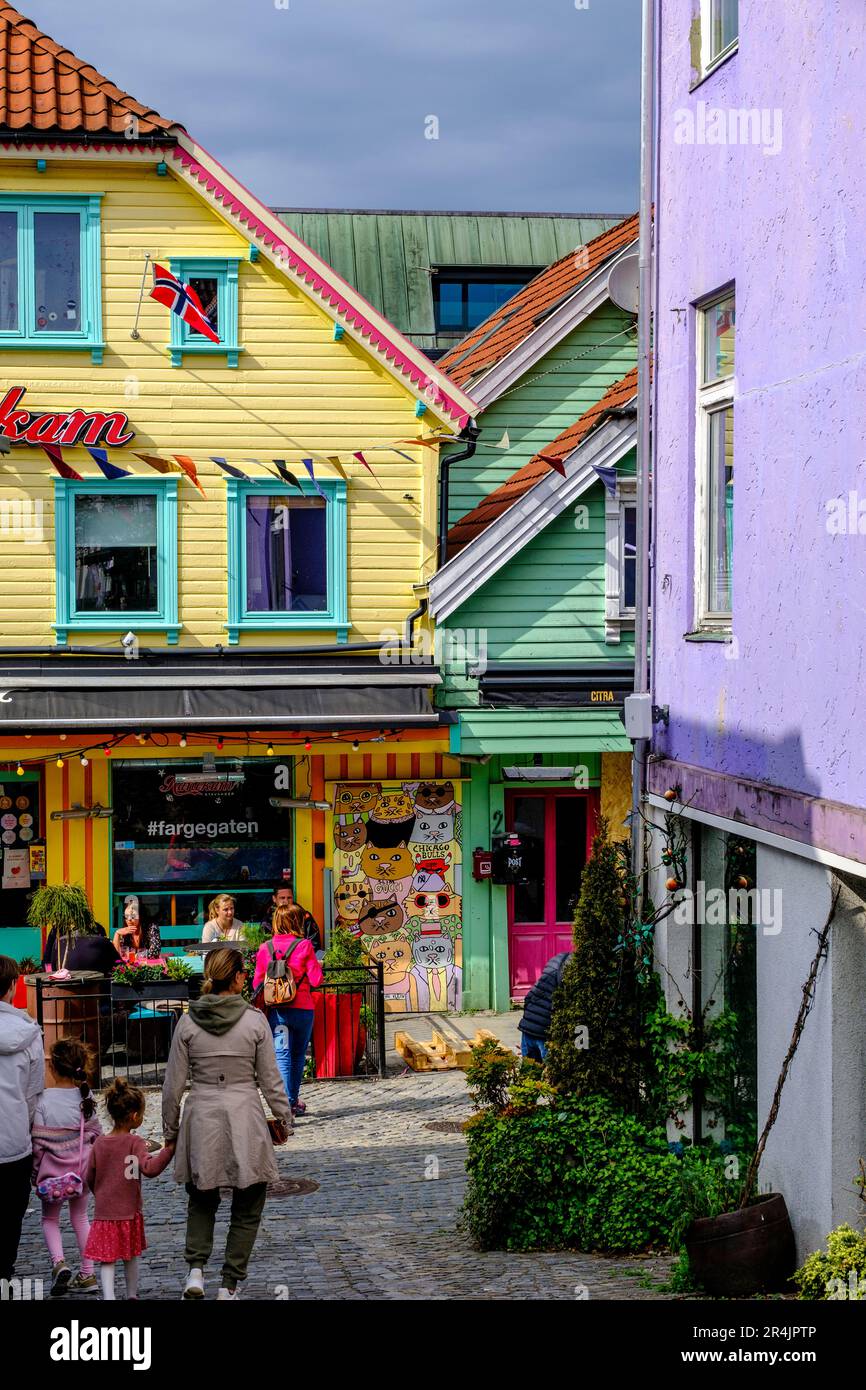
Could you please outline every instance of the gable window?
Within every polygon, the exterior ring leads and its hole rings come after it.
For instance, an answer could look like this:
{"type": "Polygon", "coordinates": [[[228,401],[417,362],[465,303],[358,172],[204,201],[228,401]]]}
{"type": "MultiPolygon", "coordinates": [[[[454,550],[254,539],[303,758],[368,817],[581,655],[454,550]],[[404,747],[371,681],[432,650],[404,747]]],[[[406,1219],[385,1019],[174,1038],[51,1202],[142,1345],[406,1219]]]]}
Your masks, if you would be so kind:
{"type": "Polygon", "coordinates": [[[433,292],[436,332],[461,337],[477,326],[504,304],[538,273],[537,267],[445,267],[433,272],[433,292]]]}
{"type": "Polygon", "coordinates": [[[704,629],[729,630],[732,611],[734,499],[735,296],[732,290],[698,309],[698,371],[696,461],[696,595],[698,626],[704,629]]]}
{"type": "Polygon", "coordinates": [[[184,354],[224,356],[229,367],[237,367],[239,353],[243,351],[238,341],[238,274],[239,258],[174,258],[169,262],[172,272],[195,291],[211,326],[220,338],[220,343],[214,343],[197,329],[173,313],[169,315],[171,332],[170,350],[172,366],[181,366],[184,354]]]}
{"type": "Polygon", "coordinates": [[[177,615],[177,480],[168,478],[144,483],[105,483],[98,486],[61,479],[55,481],[57,607],[57,643],[63,646],[70,631],[165,630],[169,643],[176,643],[180,627],[177,615]]]}
{"type": "Polygon", "coordinates": [[[636,610],[637,554],[637,523],[636,480],[634,475],[621,475],[617,477],[615,492],[605,491],[606,555],[605,613],[605,642],[620,643],[622,631],[634,628],[636,610]]]}
{"type": "Polygon", "coordinates": [[[300,490],[267,483],[227,480],[229,567],[228,621],[229,642],[236,643],[243,630],[336,630],[338,642],[348,639],[346,572],[346,486],[342,480],[320,480],[321,496],[311,483],[303,483],[300,490]]]}
{"type": "Polygon", "coordinates": [[[100,201],[99,196],[25,195],[0,195],[0,348],[89,349],[95,362],[102,361],[100,257],[100,201]]]}
{"type": "Polygon", "coordinates": [[[739,22],[738,17],[738,0],[701,0],[701,70],[705,74],[735,51],[738,43],[739,22]]]}

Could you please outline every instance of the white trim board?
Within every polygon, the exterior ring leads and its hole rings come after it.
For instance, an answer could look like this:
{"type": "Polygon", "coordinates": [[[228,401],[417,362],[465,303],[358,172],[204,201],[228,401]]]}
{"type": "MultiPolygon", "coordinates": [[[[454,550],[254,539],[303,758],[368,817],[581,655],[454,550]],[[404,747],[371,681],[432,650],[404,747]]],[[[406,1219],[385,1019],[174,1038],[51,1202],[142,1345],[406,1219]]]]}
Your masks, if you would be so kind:
{"type": "Polygon", "coordinates": [[[810,844],[758,828],[747,822],[723,817],[675,802],[670,802],[655,793],[648,793],[646,799],[647,803],[658,809],[682,815],[687,818],[726,832],[793,854],[831,868],[837,868],[861,877],[866,876],[866,862],[862,862],[824,850],[810,844]]]}
{"type": "Polygon", "coordinates": [[[562,460],[567,473],[564,478],[553,469],[435,574],[429,584],[430,613],[438,622],[447,618],[533,539],[571,503],[575,502],[598,478],[595,467],[615,466],[637,442],[637,424],[634,418],[608,420],[562,460]]]}
{"type": "Polygon", "coordinates": [[[608,280],[612,268],[626,257],[634,253],[638,243],[636,239],[610,257],[586,280],[579,285],[571,297],[524,338],[471,386],[472,398],[479,410],[483,410],[515,383],[570,332],[609,299],[608,280]]]}

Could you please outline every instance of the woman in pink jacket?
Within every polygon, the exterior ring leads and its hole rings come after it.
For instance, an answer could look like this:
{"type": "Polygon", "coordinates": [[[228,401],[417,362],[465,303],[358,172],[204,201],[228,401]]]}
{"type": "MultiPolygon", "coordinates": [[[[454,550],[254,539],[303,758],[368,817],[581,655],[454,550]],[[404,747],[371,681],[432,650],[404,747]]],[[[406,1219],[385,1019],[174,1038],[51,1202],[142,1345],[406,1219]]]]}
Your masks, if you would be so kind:
{"type": "Polygon", "coordinates": [[[254,992],[263,986],[268,969],[274,959],[285,959],[296,983],[297,991],[292,1002],[266,1009],[274,1041],[277,1063],[294,1115],[303,1115],[307,1107],[298,1099],[307,1050],[313,1027],[314,1007],[311,989],[323,981],[323,973],[311,941],[304,937],[304,910],[295,904],[275,908],[272,939],[261,946],[257,954],[253,983],[254,992]]]}

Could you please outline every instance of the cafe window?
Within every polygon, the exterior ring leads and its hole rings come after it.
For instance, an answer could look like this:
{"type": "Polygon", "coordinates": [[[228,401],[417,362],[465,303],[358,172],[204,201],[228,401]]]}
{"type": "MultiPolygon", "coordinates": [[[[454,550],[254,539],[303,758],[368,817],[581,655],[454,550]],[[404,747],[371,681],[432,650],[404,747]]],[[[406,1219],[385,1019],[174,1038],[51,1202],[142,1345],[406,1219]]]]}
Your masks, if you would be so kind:
{"type": "Polygon", "coordinates": [[[70,631],[115,631],[131,629],[165,631],[169,642],[176,642],[180,626],[177,613],[177,480],[168,478],[145,482],[93,485],[61,479],[55,481],[57,599],[57,642],[64,645],[70,631]]]}
{"type": "Polygon", "coordinates": [[[182,366],[184,354],[225,356],[228,366],[237,367],[239,353],[243,350],[238,343],[238,258],[173,258],[170,263],[171,270],[184,284],[188,284],[197,296],[208,321],[221,340],[216,344],[175,313],[169,315],[171,332],[170,349],[172,366],[182,366]]]}
{"type": "Polygon", "coordinates": [[[0,194],[0,348],[90,349],[94,362],[102,361],[100,261],[100,196],[29,195],[25,197],[0,194]]]}
{"type": "Polygon", "coordinates": [[[318,493],[311,482],[302,482],[299,489],[230,479],[227,483],[229,566],[228,627],[230,642],[237,642],[241,630],[313,630],[336,631],[338,641],[345,641],[348,633],[346,570],[346,485],[342,480],[320,479],[318,493]]]}

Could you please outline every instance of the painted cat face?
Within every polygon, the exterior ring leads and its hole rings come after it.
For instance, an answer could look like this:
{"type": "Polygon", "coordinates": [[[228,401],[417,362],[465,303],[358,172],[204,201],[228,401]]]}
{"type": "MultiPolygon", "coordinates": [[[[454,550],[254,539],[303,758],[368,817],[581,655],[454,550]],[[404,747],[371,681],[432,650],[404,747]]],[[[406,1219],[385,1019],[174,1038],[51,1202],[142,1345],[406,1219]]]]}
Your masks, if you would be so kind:
{"type": "Polygon", "coordinates": [[[377,782],[369,783],[351,783],[337,784],[334,797],[334,810],[337,815],[354,814],[371,811],[378,801],[381,791],[381,784],[377,782]]]}
{"type": "Polygon", "coordinates": [[[359,850],[364,844],[367,838],[366,822],[360,819],[343,824],[334,823],[334,840],[336,848],[347,853],[359,850]]]}
{"type": "Polygon", "coordinates": [[[338,916],[347,921],[356,922],[368,904],[370,895],[368,887],[362,879],[352,880],[348,879],[342,881],[336,889],[335,894],[335,900],[338,916]]]}
{"type": "Polygon", "coordinates": [[[383,965],[383,973],[386,984],[404,978],[410,969],[412,962],[412,950],[407,940],[401,936],[376,938],[367,945],[367,954],[371,962],[381,961],[383,965]]]}
{"type": "Polygon", "coordinates": [[[410,894],[406,903],[407,913],[410,918],[419,917],[425,920],[438,920],[444,915],[462,916],[462,901],[460,895],[452,894],[447,888],[436,891],[418,891],[410,894]]]}
{"type": "Polygon", "coordinates": [[[412,834],[413,841],[422,844],[446,844],[454,839],[454,812],[421,812],[416,817],[412,834]]]}
{"type": "Polygon", "coordinates": [[[371,879],[396,880],[411,876],[414,866],[413,858],[404,844],[393,848],[379,848],[368,844],[364,848],[361,858],[362,871],[371,879]]]}
{"type": "Polygon", "coordinates": [[[455,800],[454,783],[450,781],[439,783],[426,781],[419,784],[415,796],[416,807],[420,811],[430,811],[439,810],[452,806],[455,800]]]}
{"type": "Polygon", "coordinates": [[[446,888],[444,876],[448,869],[449,855],[448,858],[427,858],[416,860],[415,871],[410,888],[413,893],[421,891],[437,892],[446,888]]]}
{"type": "Polygon", "coordinates": [[[386,934],[395,932],[404,925],[405,914],[394,895],[384,900],[371,900],[359,924],[363,934],[372,936],[386,934]]]}
{"type": "Polygon", "coordinates": [[[412,818],[414,809],[410,796],[402,790],[383,791],[371,814],[371,819],[380,822],[393,822],[404,821],[412,818]]]}
{"type": "Polygon", "coordinates": [[[440,969],[453,964],[453,945],[449,937],[439,934],[416,938],[412,946],[412,954],[413,962],[421,968],[434,969],[440,969]]]}

